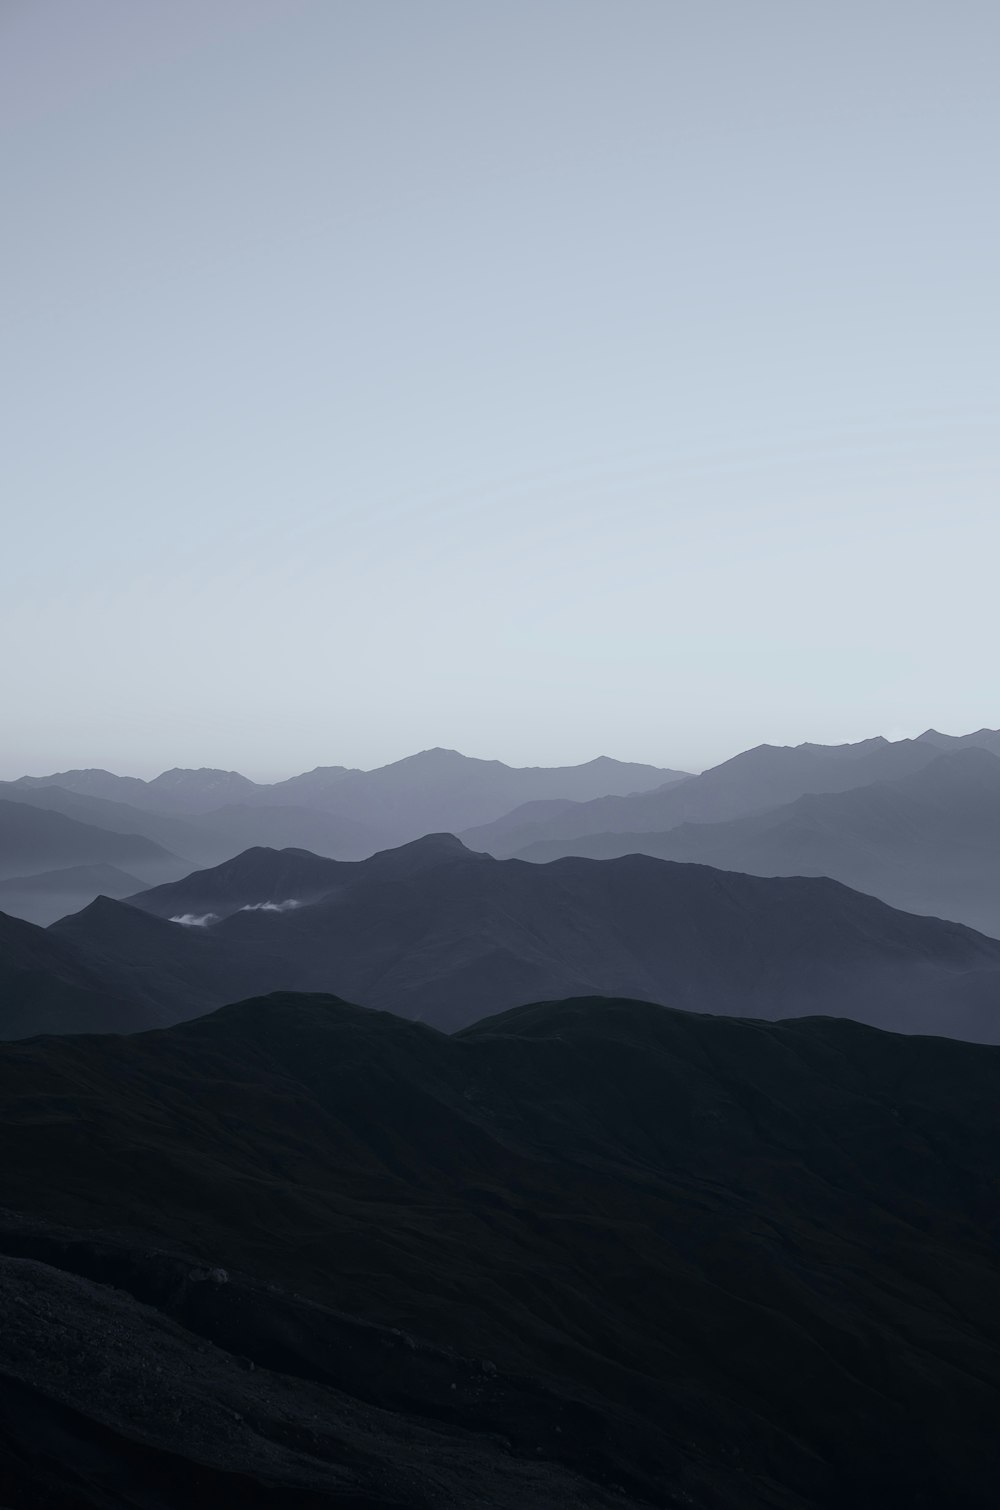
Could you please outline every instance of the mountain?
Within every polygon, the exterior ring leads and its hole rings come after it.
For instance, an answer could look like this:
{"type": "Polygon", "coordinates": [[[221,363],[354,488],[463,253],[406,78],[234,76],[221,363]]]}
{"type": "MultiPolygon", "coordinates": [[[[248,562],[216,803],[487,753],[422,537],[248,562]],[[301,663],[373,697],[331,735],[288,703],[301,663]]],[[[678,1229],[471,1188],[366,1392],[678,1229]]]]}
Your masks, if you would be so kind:
{"type": "Polygon", "coordinates": [[[429,832],[451,831],[491,821],[523,802],[554,798],[581,801],[611,793],[639,791],[685,780],[685,773],[620,762],[603,757],[579,766],[555,768],[514,768],[497,761],[473,759],[450,749],[431,749],[372,771],[335,771],[331,780],[321,770],[268,789],[266,797],[259,793],[255,801],[272,803],[279,794],[283,801],[321,806],[325,811],[353,819],[381,836],[381,846],[399,845],[429,832]]]}
{"type": "Polygon", "coordinates": [[[139,778],[121,776],[100,768],[70,769],[45,776],[22,776],[15,782],[4,784],[31,789],[55,786],[80,796],[141,805],[148,783],[139,778]]]}
{"type": "Polygon", "coordinates": [[[341,766],[324,766],[271,785],[251,781],[233,770],[169,770],[150,782],[97,770],[62,772],[52,776],[23,776],[13,787],[59,787],[83,796],[126,802],[141,809],[193,817],[250,806],[308,809],[337,815],[350,830],[346,840],[353,844],[360,833],[372,829],[377,844],[401,843],[441,827],[462,827],[491,820],[519,803],[546,797],[570,797],[575,800],[650,788],[683,779],[686,773],[598,758],[580,766],[511,767],[501,761],[475,760],[454,750],[425,750],[375,770],[348,770],[341,766]]]}
{"type": "Polygon", "coordinates": [[[113,866],[100,863],[43,872],[0,881],[0,908],[3,912],[44,926],[69,913],[79,910],[101,893],[116,898],[128,897],[143,889],[137,878],[113,866]]]}
{"type": "Polygon", "coordinates": [[[718,824],[685,824],[661,834],[606,834],[529,846],[521,856],[537,863],[580,852],[596,859],[638,853],[760,875],[827,875],[905,910],[949,918],[994,935],[1000,934],[1000,759],[981,747],[963,746],[936,758],[929,766],[893,781],[876,783],[842,793],[804,796],[791,804],[751,817],[718,824]]]}
{"type": "Polygon", "coordinates": [[[176,851],[203,863],[226,859],[241,848],[265,843],[283,847],[304,847],[338,858],[356,858],[437,830],[453,830],[490,821],[524,801],[554,798],[585,800],[611,792],[639,791],[684,779],[683,773],[601,757],[580,766],[556,768],[512,768],[498,761],[475,760],[450,750],[434,749],[368,772],[327,766],[273,785],[253,783],[237,772],[174,769],[148,782],[96,770],[62,772],[3,784],[16,801],[26,791],[35,801],[44,792],[68,792],[76,803],[109,802],[184,825],[176,851]]]}
{"type": "Polygon", "coordinates": [[[323,990],[449,1029],[532,999],[582,994],[627,995],[699,1011],[779,1018],[806,1013],[844,1015],[905,1031],[937,1031],[983,1041],[1000,1039],[1000,943],[951,923],[908,915],[826,879],[764,879],[637,856],[605,861],[566,859],[542,866],[471,853],[453,836],[438,834],[360,862],[331,862],[287,852],[256,852],[225,868],[139,894],[127,904],[103,899],[48,930],[105,961],[109,980],[119,993],[127,987],[148,1010],[187,1018],[255,990],[323,990]],[[303,900],[306,905],[264,908],[261,904],[303,900]]]}
{"type": "MultiPolygon", "coordinates": [[[[266,938],[227,940],[196,916],[170,921],[131,905],[100,896],[79,912],[62,918],[45,930],[45,935],[71,945],[101,977],[116,1000],[132,1003],[132,1017],[128,1031],[186,1020],[212,1011],[220,1004],[285,981],[289,990],[307,989],[312,977],[307,964],[290,955],[276,954],[266,938]]],[[[99,1009],[85,1022],[81,1021],[74,1031],[99,1032],[123,1030],[116,1014],[115,1027],[107,1027],[99,1009]]],[[[0,1037],[8,1036],[0,1023],[0,1037]]]]}
{"type": "Polygon", "coordinates": [[[966,748],[981,748],[1000,756],[1000,731],[984,728],[969,734],[958,736],[945,735],[934,729],[929,729],[919,736],[920,740],[931,743],[943,750],[952,750],[966,748]]]}
{"type": "Polygon", "coordinates": [[[146,803],[155,809],[186,814],[204,813],[225,805],[245,800],[259,790],[259,786],[238,772],[203,768],[195,770],[175,768],[162,773],[146,785],[146,803]]]}
{"type": "Polygon", "coordinates": [[[203,833],[212,836],[219,847],[223,847],[228,858],[247,848],[261,846],[276,848],[306,848],[322,856],[346,859],[364,858],[382,847],[381,835],[348,815],[301,807],[244,803],[227,806],[201,815],[200,821],[203,833]]]}
{"type": "Polygon", "coordinates": [[[565,767],[511,767],[499,761],[471,758],[453,750],[434,748],[370,771],[346,771],[340,768],[321,769],[270,788],[269,803],[279,791],[291,794],[297,803],[303,793],[323,795],[326,802],[338,806],[351,794],[365,794],[370,803],[389,807],[410,795],[419,795],[424,801],[439,802],[447,798],[450,790],[464,802],[494,805],[555,797],[583,800],[613,792],[635,791],[687,779],[687,773],[600,757],[580,765],[565,767]]]}
{"type": "Polygon", "coordinates": [[[1000,1051],[940,1040],[898,1037],[829,1018],[773,1024],[698,1016],[616,999],[528,1005],[454,1037],[326,997],[275,997],[242,1003],[180,1028],[129,1037],[50,1039],[0,1048],[0,1480],[7,1503],[28,1507],[296,1506],[298,1510],[517,1510],[703,1507],[707,1510],[878,1510],[898,1505],[985,1510],[995,1504],[1000,1357],[994,1259],[1000,1234],[1000,1051]]]}
{"type": "Polygon", "coordinates": [[[179,859],[151,840],[137,835],[115,833],[67,817],[58,812],[0,798],[0,879],[72,865],[106,863],[134,869],[143,880],[177,874],[179,859]]]}
{"type": "Polygon", "coordinates": [[[57,786],[80,795],[127,803],[156,812],[184,815],[201,813],[231,803],[242,801],[259,789],[257,784],[237,772],[208,768],[192,769],[172,768],[148,782],[132,777],[122,777],[100,769],[74,770],[41,777],[23,777],[15,784],[30,787],[57,786]]]}
{"type": "Polygon", "coordinates": [[[465,829],[461,837],[472,847],[503,857],[521,853],[531,844],[579,838],[606,832],[660,832],[687,822],[717,822],[758,812],[787,803],[806,793],[840,791],[899,776],[929,764],[941,751],[931,742],[919,740],[889,741],[878,737],[858,744],[838,746],[801,745],[794,747],[758,746],[679,784],[623,797],[603,797],[545,813],[505,814],[499,822],[465,829]]]}
{"type": "Polygon", "coordinates": [[[256,800],[272,806],[288,805],[310,809],[323,808],[333,787],[345,776],[364,774],[356,769],[339,766],[322,766],[285,780],[268,785],[256,794],[256,800]]]}
{"type": "Polygon", "coordinates": [[[206,865],[228,857],[227,841],[197,819],[190,819],[146,811],[129,803],[84,794],[54,785],[25,786],[19,782],[0,782],[0,797],[28,805],[60,812],[67,816],[117,833],[138,834],[155,842],[175,855],[190,869],[198,864],[206,865]]]}
{"type": "Polygon", "coordinates": [[[280,851],[257,846],[214,868],[197,872],[179,882],[147,890],[141,899],[137,896],[132,899],[144,911],[168,919],[181,915],[224,917],[244,909],[272,908],[293,902],[300,905],[317,901],[330,892],[346,877],[354,877],[354,866],[290,847],[280,851]]]}
{"type": "Polygon", "coordinates": [[[0,913],[0,1039],[18,1039],[45,1033],[104,1032],[129,1032],[178,1018],[176,1009],[162,1016],[149,1004],[136,998],[127,985],[117,981],[107,962],[93,956],[89,950],[32,923],[0,913]]]}

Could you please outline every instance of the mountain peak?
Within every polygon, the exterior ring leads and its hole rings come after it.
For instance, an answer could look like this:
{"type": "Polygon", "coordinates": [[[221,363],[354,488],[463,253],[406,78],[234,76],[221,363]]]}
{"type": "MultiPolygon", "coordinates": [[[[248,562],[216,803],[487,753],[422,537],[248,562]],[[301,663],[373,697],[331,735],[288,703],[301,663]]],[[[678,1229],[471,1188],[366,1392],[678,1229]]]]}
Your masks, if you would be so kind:
{"type": "Polygon", "coordinates": [[[382,851],[371,859],[376,859],[381,856],[390,855],[403,859],[410,858],[423,858],[432,859],[474,854],[456,835],[445,832],[428,834],[397,847],[382,851]]]}

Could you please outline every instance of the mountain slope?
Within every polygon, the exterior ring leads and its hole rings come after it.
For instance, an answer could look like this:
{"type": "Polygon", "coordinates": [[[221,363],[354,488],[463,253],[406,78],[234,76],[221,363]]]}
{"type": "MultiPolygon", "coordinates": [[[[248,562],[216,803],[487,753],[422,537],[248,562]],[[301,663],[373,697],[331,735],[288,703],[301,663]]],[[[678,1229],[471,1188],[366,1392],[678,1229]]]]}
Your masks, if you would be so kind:
{"type": "Polygon", "coordinates": [[[136,896],[128,906],[105,900],[51,929],[106,959],[112,979],[151,990],[157,1010],[168,1008],[171,989],[181,990],[179,1017],[234,999],[252,989],[324,990],[450,1029],[532,999],[580,994],[624,994],[701,1011],[778,1018],[807,1013],[847,1014],[880,1025],[992,1041],[1000,1035],[1000,943],[951,923],[910,916],[827,879],[764,879],[636,856],[606,861],[568,859],[541,866],[470,853],[451,835],[437,835],[353,864],[306,860],[294,852],[259,851],[220,871],[136,896]],[[327,884],[331,887],[319,900],[287,910],[264,910],[262,901],[288,901],[291,886],[327,884]],[[174,917],[221,910],[231,914],[202,928],[186,928],[144,914],[154,909],[174,917]]]}
{"type": "Polygon", "coordinates": [[[100,894],[122,899],[143,889],[137,878],[111,865],[100,863],[92,865],[74,866],[0,881],[0,911],[45,926],[68,913],[79,910],[100,894]]]}
{"type": "Polygon", "coordinates": [[[18,802],[0,799],[0,877],[5,878],[74,864],[119,863],[124,867],[141,866],[148,870],[160,867],[176,874],[177,858],[152,841],[139,835],[114,833],[67,817],[61,813],[18,802]]]}
{"type": "Polygon", "coordinates": [[[493,820],[523,802],[550,798],[584,800],[611,792],[637,791],[683,780],[684,773],[619,762],[603,757],[579,766],[556,768],[514,768],[497,761],[473,759],[452,750],[431,749],[372,771],[335,771],[332,782],[319,783],[316,771],[270,790],[273,795],[281,791],[286,799],[299,802],[305,789],[311,803],[321,803],[325,810],[360,822],[381,835],[383,845],[399,845],[429,832],[452,831],[493,820]]]}
{"type": "Polygon", "coordinates": [[[906,774],[931,763],[941,753],[933,744],[912,739],[892,743],[879,737],[859,744],[830,747],[806,744],[795,747],[758,746],[675,786],[624,797],[605,797],[541,816],[507,814],[497,823],[467,829],[461,836],[470,846],[505,858],[522,852],[531,844],[574,839],[605,832],[658,832],[689,822],[716,822],[759,812],[785,804],[807,793],[842,791],[906,774]]]}
{"type": "Polygon", "coordinates": [[[101,769],[72,770],[41,777],[24,776],[12,785],[34,788],[57,786],[80,795],[130,804],[135,807],[161,813],[182,815],[195,814],[230,803],[243,801],[258,789],[258,785],[239,773],[208,768],[192,769],[173,768],[148,781],[133,777],[123,777],[101,769]]]}
{"type": "Polygon", "coordinates": [[[188,870],[197,864],[206,865],[228,856],[220,851],[227,842],[197,820],[146,811],[127,802],[89,795],[55,785],[24,785],[20,782],[2,782],[0,786],[0,797],[28,805],[60,812],[66,816],[116,833],[140,835],[159,844],[187,864],[188,870]]]}
{"type": "Polygon", "coordinates": [[[183,1464],[206,1464],[184,1503],[418,1509],[477,1503],[503,1508],[550,1505],[703,1506],[718,1510],[879,1510],[899,1504],[985,1510],[995,1502],[1000,1349],[994,1270],[1000,1205],[1000,1054],[947,1041],[898,1038],[834,1020],[771,1024],[700,1017],[624,1001],[584,1000],[528,1006],[453,1037],[326,998],[277,997],[245,1003],[167,1032],[126,1038],[47,1040],[0,1049],[0,1334],[0,1380],[5,1406],[0,1478],[12,1503],[31,1504],[41,1473],[73,1473],[79,1507],[109,1503],[104,1430],[131,1467],[116,1504],[172,1505],[183,1464]],[[71,1412],[72,1430],[54,1431],[56,1406],[71,1412]],[[48,1452],[23,1450],[46,1428],[48,1452]],[[57,1367],[69,1347],[78,1368],[57,1367]]]}
{"type": "MultiPolygon", "coordinates": [[[[343,826],[347,842],[357,848],[359,838],[371,829],[375,846],[404,842],[431,830],[459,828],[493,819],[526,800],[555,797],[585,800],[612,792],[638,791],[685,778],[683,773],[601,757],[574,767],[515,768],[498,761],[472,759],[452,750],[433,749],[367,772],[326,766],[276,784],[253,783],[236,771],[172,769],[148,782],[99,770],[69,771],[42,777],[24,777],[8,786],[33,791],[56,786],[86,798],[120,801],[146,811],[195,819],[255,807],[312,810],[336,816],[343,826]]],[[[260,843],[260,829],[253,834],[260,843]]]]}
{"type": "MultiPolygon", "coordinates": [[[[281,984],[294,991],[307,987],[312,975],[294,956],[274,955],[266,938],[227,941],[218,931],[168,921],[126,903],[101,896],[78,913],[60,919],[44,931],[48,936],[70,944],[83,954],[116,998],[133,1003],[133,1019],[127,1030],[182,1021],[209,1012],[222,1003],[247,995],[247,991],[276,989],[281,984]]],[[[82,1031],[121,1031],[120,1024],[109,1030],[98,1012],[82,1031]]]]}
{"type": "Polygon", "coordinates": [[[382,837],[375,830],[347,815],[288,805],[274,805],[259,803],[242,803],[228,806],[202,814],[199,819],[203,832],[212,836],[220,847],[225,845],[227,858],[255,845],[276,848],[304,848],[320,855],[341,859],[363,858],[382,847],[382,837]]]}
{"type": "Polygon", "coordinates": [[[791,804],[759,815],[719,824],[685,824],[661,834],[606,834],[529,846],[521,858],[542,862],[572,853],[601,859],[635,852],[759,875],[827,875],[907,910],[949,918],[995,935],[1000,933],[1000,758],[970,745],[940,756],[929,765],[895,781],[876,783],[843,793],[808,795],[791,804]]]}
{"type": "Polygon", "coordinates": [[[293,901],[300,905],[318,900],[357,871],[351,863],[331,860],[300,849],[255,847],[213,868],[196,872],[181,881],[150,889],[130,899],[143,911],[168,919],[180,915],[225,917],[244,908],[260,909],[293,901]]]}
{"type": "Polygon", "coordinates": [[[86,946],[59,936],[35,924],[0,912],[0,1039],[18,1039],[43,1033],[106,1032],[132,1032],[178,1018],[176,1010],[163,1014],[137,998],[114,975],[105,961],[94,958],[86,946]]]}
{"type": "Polygon", "coordinates": [[[929,742],[944,750],[950,750],[966,748],[977,748],[984,749],[996,755],[1000,755],[1000,731],[983,728],[972,733],[958,736],[945,735],[934,729],[929,729],[919,736],[920,740],[929,742]]]}

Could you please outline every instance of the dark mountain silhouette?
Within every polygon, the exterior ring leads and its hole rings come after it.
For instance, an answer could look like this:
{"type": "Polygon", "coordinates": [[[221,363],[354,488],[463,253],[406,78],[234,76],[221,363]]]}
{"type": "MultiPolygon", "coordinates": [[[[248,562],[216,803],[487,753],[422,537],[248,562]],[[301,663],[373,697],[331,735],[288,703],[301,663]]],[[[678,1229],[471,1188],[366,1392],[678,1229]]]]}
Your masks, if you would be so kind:
{"type": "Polygon", "coordinates": [[[928,764],[941,753],[932,743],[918,740],[891,742],[878,737],[855,745],[829,746],[805,744],[794,747],[758,746],[680,784],[624,797],[605,797],[539,815],[510,813],[494,824],[468,828],[461,835],[470,847],[505,857],[523,852],[532,843],[579,838],[603,832],[659,832],[687,822],[715,822],[763,811],[789,802],[808,792],[842,791],[899,776],[928,764]]]}
{"type": "Polygon", "coordinates": [[[966,746],[940,756],[929,765],[895,781],[875,783],[843,793],[804,796],[788,806],[721,824],[685,824],[661,834],[607,834],[528,847],[521,858],[543,862],[571,853],[604,858],[636,852],[759,875],[827,875],[906,910],[953,919],[994,935],[1000,933],[1000,759],[980,747],[966,746]]]}
{"type": "MultiPolygon", "coordinates": [[[[312,976],[307,962],[273,952],[266,937],[228,942],[218,931],[193,923],[172,922],[128,904],[100,896],[78,913],[62,918],[45,930],[46,935],[71,944],[105,982],[117,1000],[131,1001],[135,1015],[129,1030],[176,1022],[201,1015],[261,987],[272,989],[277,982],[287,981],[289,990],[307,989],[312,976]]],[[[99,1012],[85,1025],[81,1024],[74,1031],[107,1031],[99,1012]]],[[[122,1030],[117,1018],[113,1032],[122,1030]]]]}
{"type": "Polygon", "coordinates": [[[58,812],[0,798],[0,878],[5,879],[24,874],[76,864],[110,863],[135,868],[142,879],[158,869],[176,875],[178,859],[152,841],[137,835],[119,834],[71,819],[58,812]]]}
{"type": "Polygon", "coordinates": [[[1000,1459],[994,1423],[1000,1398],[1000,1319],[994,1285],[1000,1190],[1000,1053],[944,1040],[901,1038],[833,1019],[769,1024],[684,1014],[629,1001],[577,1000],[524,1007],[453,1037],[328,998],[279,996],[244,1003],[172,1030],[130,1037],[51,1039],[0,1048],[0,1486],[16,1506],[278,1506],[303,1510],[446,1510],[701,1506],[719,1510],[880,1510],[897,1505],[993,1510],[1000,1459]]]}
{"type": "Polygon", "coordinates": [[[278,904],[293,900],[301,904],[317,901],[330,892],[346,877],[354,877],[355,867],[349,863],[324,858],[303,850],[255,847],[214,868],[197,872],[179,882],[150,889],[134,900],[143,910],[168,919],[181,914],[227,916],[245,907],[260,908],[267,904],[278,904]]]}
{"type": "Polygon", "coordinates": [[[114,971],[106,961],[94,957],[90,950],[35,924],[0,912],[0,1039],[27,1038],[41,1033],[128,1032],[177,1019],[176,1007],[164,1015],[113,979],[114,971]]]}
{"type": "Polygon", "coordinates": [[[322,886],[324,861],[287,852],[257,852],[227,869],[140,894],[127,904],[103,899],[48,930],[103,960],[111,983],[157,1013],[188,1017],[255,989],[334,990],[341,995],[451,1029],[527,1000],[581,993],[626,994],[695,1010],[776,1018],[807,1013],[842,1014],[907,1031],[936,1031],[990,1042],[1000,1037],[1000,943],[954,924],[908,915],[826,879],[764,879],[634,856],[603,862],[567,859],[543,867],[470,853],[451,835],[438,835],[331,871],[330,890],[319,900],[287,910],[263,909],[259,903],[291,900],[300,885],[322,886]],[[189,920],[188,927],[148,915],[153,911],[189,920]],[[216,922],[204,915],[221,909],[231,914],[216,922]]]}
{"type": "Polygon", "coordinates": [[[44,926],[71,912],[79,910],[100,893],[120,899],[133,895],[143,888],[137,878],[111,865],[100,863],[92,865],[76,866],[0,881],[0,911],[44,926]]]}

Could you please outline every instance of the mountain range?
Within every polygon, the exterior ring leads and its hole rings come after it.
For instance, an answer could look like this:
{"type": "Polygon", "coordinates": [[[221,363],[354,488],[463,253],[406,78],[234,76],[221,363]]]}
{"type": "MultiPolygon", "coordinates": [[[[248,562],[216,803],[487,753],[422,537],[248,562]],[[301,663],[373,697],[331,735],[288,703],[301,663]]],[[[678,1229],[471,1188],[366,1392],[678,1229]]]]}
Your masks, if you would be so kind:
{"type": "Polygon", "coordinates": [[[438,747],[369,771],[326,766],[274,784],[255,783],[235,771],[172,769],[148,782],[99,770],[75,770],[39,777],[24,777],[6,786],[32,791],[55,786],[83,797],[114,801],[157,814],[190,818],[256,808],[322,811],[359,825],[381,843],[398,844],[442,827],[457,828],[490,821],[522,802],[557,796],[584,801],[607,794],[639,791],[679,781],[688,774],[601,757],[579,766],[514,768],[500,762],[472,758],[438,747]]]}
{"type": "Polygon", "coordinates": [[[130,1036],[51,1038],[0,1047],[0,1489],[5,1503],[32,1510],[233,1506],[235,1510],[469,1510],[668,1510],[881,1510],[894,1505],[992,1510],[1000,1461],[995,1425],[1000,1393],[1000,1317],[995,1300],[1000,1182],[1000,1060],[997,1049],[887,1033],[829,1018],[773,1024],[700,1016],[614,999],[531,1004],[452,1036],[326,997],[269,996],[168,1030],[130,1036]]]}
{"type": "MultiPolygon", "coordinates": [[[[254,783],[237,772],[173,769],[148,782],[99,770],[74,770],[0,783],[6,819],[0,817],[0,882],[39,872],[145,858],[158,864],[131,867],[143,884],[175,879],[197,868],[222,862],[251,847],[298,848],[341,859],[358,859],[441,828],[454,829],[497,817],[527,799],[565,792],[567,799],[638,790],[681,779],[681,773],[601,758],[577,767],[519,769],[438,749],[368,772],[326,766],[273,785],[254,783]],[[68,825],[20,812],[18,836],[14,832],[14,817],[24,808],[43,810],[91,829],[131,838],[127,843],[77,831],[72,844],[68,825]],[[64,854],[54,850],[50,834],[63,837],[64,854]]],[[[91,901],[99,892],[85,889],[84,869],[78,869],[78,887],[67,893],[54,878],[50,888],[9,886],[1,899],[14,914],[46,923],[91,901]]]]}
{"type": "MultiPolygon", "coordinates": [[[[687,823],[720,822],[780,807],[806,794],[841,792],[916,772],[940,758],[949,738],[930,730],[917,739],[892,742],[879,737],[852,744],[831,747],[806,743],[793,747],[760,745],[674,786],[623,796],[606,796],[590,801],[511,811],[496,821],[463,831],[461,837],[470,847],[505,857],[524,852],[529,845],[574,840],[605,833],[656,833],[687,823]]],[[[1000,732],[984,730],[952,741],[951,745],[996,750],[1000,747],[1000,732]]]]}
{"type": "Polygon", "coordinates": [[[720,823],[685,823],[664,832],[599,833],[575,839],[535,842],[520,852],[523,858],[542,863],[570,854],[602,858],[638,853],[759,875],[830,876],[903,909],[960,921],[995,936],[1000,934],[1000,759],[982,747],[960,747],[903,776],[836,793],[809,794],[765,812],[720,823]]]}
{"type": "Polygon", "coordinates": [[[757,747],[696,776],[601,758],[578,767],[517,769],[438,748],[366,773],[331,765],[270,785],[251,782],[237,772],[172,770],[149,782],[100,771],[69,771],[0,784],[0,802],[57,813],[88,828],[150,841],[157,864],[142,866],[122,845],[94,834],[57,857],[39,825],[38,848],[5,846],[0,823],[0,882],[51,870],[77,869],[78,888],[67,892],[55,876],[50,886],[8,887],[1,898],[11,913],[45,923],[83,906],[99,893],[86,890],[86,869],[112,863],[148,886],[219,864],[251,848],[298,849],[341,860],[360,860],[432,832],[459,832],[470,849],[541,861],[567,854],[610,855],[637,851],[765,874],[828,874],[898,905],[1000,932],[987,846],[973,837],[977,823],[988,832],[993,816],[984,755],[1000,753],[1000,733],[985,729],[961,737],[930,730],[916,740],[873,739],[842,746],[757,747]],[[936,808],[925,844],[914,847],[876,809],[885,796],[845,796],[901,782],[899,801],[914,806],[909,820],[900,812],[900,827],[923,822],[918,774],[941,763],[941,771],[929,780],[926,802],[936,808]],[[953,832],[934,787],[950,769],[955,790],[953,832]],[[720,825],[759,818],[760,842],[753,827],[728,834],[720,825]],[[804,831],[813,820],[824,832],[807,841],[804,831]],[[960,791],[963,771],[969,776],[968,791],[960,791]]]}
{"type": "MultiPolygon", "coordinates": [[[[438,834],[360,862],[337,862],[297,851],[251,851],[221,867],[139,893],[127,902],[101,897],[80,912],[31,933],[32,1007],[3,1011],[0,1035],[11,1038],[41,1031],[120,1031],[122,1002],[131,1002],[133,1029],[194,1017],[255,990],[327,991],[451,1030],[534,998],[615,993],[705,1012],[779,1018],[807,1013],[845,1015],[904,1031],[935,1031],[986,1042],[1000,1039],[1000,943],[952,923],[912,916],[824,878],[758,878],[638,856],[602,861],[571,858],[540,866],[473,853],[452,836],[438,834]],[[46,1006],[46,947],[57,947],[51,1011],[46,1006]],[[114,1007],[110,1022],[94,1002],[94,980],[102,982],[114,1007]],[[72,990],[87,993],[76,1010],[72,990]]],[[[1,1001],[23,1000],[23,991],[10,979],[1,1001]]]]}
{"type": "Polygon", "coordinates": [[[0,799],[0,879],[7,880],[22,873],[29,875],[74,864],[119,863],[149,877],[162,878],[165,873],[184,873],[177,856],[142,835],[118,833],[70,818],[56,811],[0,799]]]}

